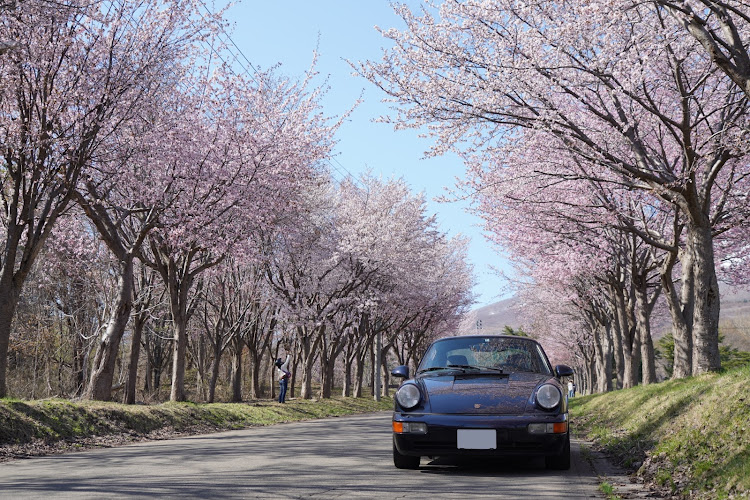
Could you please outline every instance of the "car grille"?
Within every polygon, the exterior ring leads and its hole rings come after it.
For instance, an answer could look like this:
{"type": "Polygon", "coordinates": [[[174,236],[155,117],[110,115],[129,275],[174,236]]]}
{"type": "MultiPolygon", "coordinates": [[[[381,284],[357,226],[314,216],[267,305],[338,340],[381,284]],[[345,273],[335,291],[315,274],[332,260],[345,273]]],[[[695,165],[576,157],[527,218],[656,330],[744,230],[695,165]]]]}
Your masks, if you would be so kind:
{"type": "MultiPolygon", "coordinates": [[[[425,438],[421,438],[415,437],[412,441],[412,446],[415,450],[424,452],[426,453],[457,449],[456,429],[437,428],[433,427],[425,438]]],[[[544,443],[534,440],[527,440],[528,436],[524,433],[515,432],[501,429],[497,429],[497,435],[496,450],[488,450],[489,452],[498,451],[519,452],[541,450],[544,448],[544,443]]]]}
{"type": "MultiPolygon", "coordinates": [[[[449,449],[457,449],[457,444],[456,440],[448,441],[415,441],[412,446],[415,450],[427,452],[444,450],[449,449]]],[[[527,442],[513,442],[511,443],[498,443],[496,451],[528,451],[543,450],[543,443],[527,442]]]]}

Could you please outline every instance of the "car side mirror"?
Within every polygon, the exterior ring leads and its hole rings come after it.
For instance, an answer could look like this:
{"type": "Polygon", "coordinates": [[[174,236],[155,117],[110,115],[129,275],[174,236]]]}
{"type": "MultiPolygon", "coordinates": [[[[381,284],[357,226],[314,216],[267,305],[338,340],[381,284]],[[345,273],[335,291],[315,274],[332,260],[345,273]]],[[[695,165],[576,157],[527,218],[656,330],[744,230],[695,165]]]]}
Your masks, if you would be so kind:
{"type": "Polygon", "coordinates": [[[568,366],[564,365],[560,364],[562,365],[556,365],[555,368],[555,373],[557,378],[572,376],[574,375],[574,370],[568,366]]]}
{"type": "Polygon", "coordinates": [[[399,366],[398,366],[392,370],[391,375],[395,377],[407,379],[409,378],[409,367],[405,365],[401,365],[399,366]]]}

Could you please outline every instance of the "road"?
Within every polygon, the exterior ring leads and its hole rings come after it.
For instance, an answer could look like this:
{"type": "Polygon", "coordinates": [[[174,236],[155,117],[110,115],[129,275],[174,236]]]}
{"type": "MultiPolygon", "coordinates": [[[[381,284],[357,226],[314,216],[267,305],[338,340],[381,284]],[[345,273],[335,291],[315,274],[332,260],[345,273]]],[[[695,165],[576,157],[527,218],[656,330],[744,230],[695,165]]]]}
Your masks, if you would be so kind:
{"type": "Polygon", "coordinates": [[[400,470],[393,468],[389,412],[287,424],[161,441],[0,463],[0,498],[100,499],[105,498],[356,498],[381,499],[426,498],[434,499],[603,498],[597,491],[599,480],[577,441],[572,444],[573,464],[570,471],[548,471],[541,460],[483,463],[450,463],[423,459],[418,471],[400,470]]]}

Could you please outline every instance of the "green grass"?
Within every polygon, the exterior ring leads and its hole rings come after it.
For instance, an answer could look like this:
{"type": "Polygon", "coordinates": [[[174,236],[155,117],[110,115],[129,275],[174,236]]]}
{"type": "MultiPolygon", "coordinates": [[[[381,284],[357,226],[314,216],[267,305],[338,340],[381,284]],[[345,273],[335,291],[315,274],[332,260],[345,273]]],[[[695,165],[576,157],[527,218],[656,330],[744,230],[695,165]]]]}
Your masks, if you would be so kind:
{"type": "Polygon", "coordinates": [[[67,442],[73,444],[78,440],[95,437],[115,436],[148,437],[151,433],[165,432],[192,433],[235,429],[272,424],[362,413],[391,409],[393,405],[391,398],[383,398],[379,403],[369,398],[336,398],[321,400],[291,400],[284,404],[268,401],[258,401],[250,403],[224,404],[165,403],[154,405],[126,405],[117,403],[85,401],[73,402],[59,399],[28,401],[7,398],[0,400],[0,447],[42,442],[47,444],[59,442],[67,442]]]}
{"type": "Polygon", "coordinates": [[[599,485],[599,489],[605,496],[609,500],[619,500],[622,498],[616,494],[615,489],[611,484],[605,481],[599,485]]]}
{"type": "Polygon", "coordinates": [[[571,412],[574,432],[593,440],[624,465],[671,494],[694,498],[726,498],[734,496],[744,497],[750,493],[750,365],[720,374],[711,374],[597,395],[574,398],[571,402],[571,412]]]}

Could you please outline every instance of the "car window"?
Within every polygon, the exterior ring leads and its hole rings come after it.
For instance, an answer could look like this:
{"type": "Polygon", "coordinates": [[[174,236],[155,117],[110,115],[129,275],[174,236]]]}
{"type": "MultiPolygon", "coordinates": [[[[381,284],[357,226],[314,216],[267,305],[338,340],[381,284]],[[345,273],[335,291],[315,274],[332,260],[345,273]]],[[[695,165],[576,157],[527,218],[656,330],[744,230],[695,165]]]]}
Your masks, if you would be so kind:
{"type": "Polygon", "coordinates": [[[521,338],[475,337],[460,337],[436,341],[430,346],[419,366],[419,371],[423,371],[443,367],[470,366],[493,369],[501,369],[507,373],[520,372],[551,373],[550,367],[540,347],[536,342],[521,338]]]}

